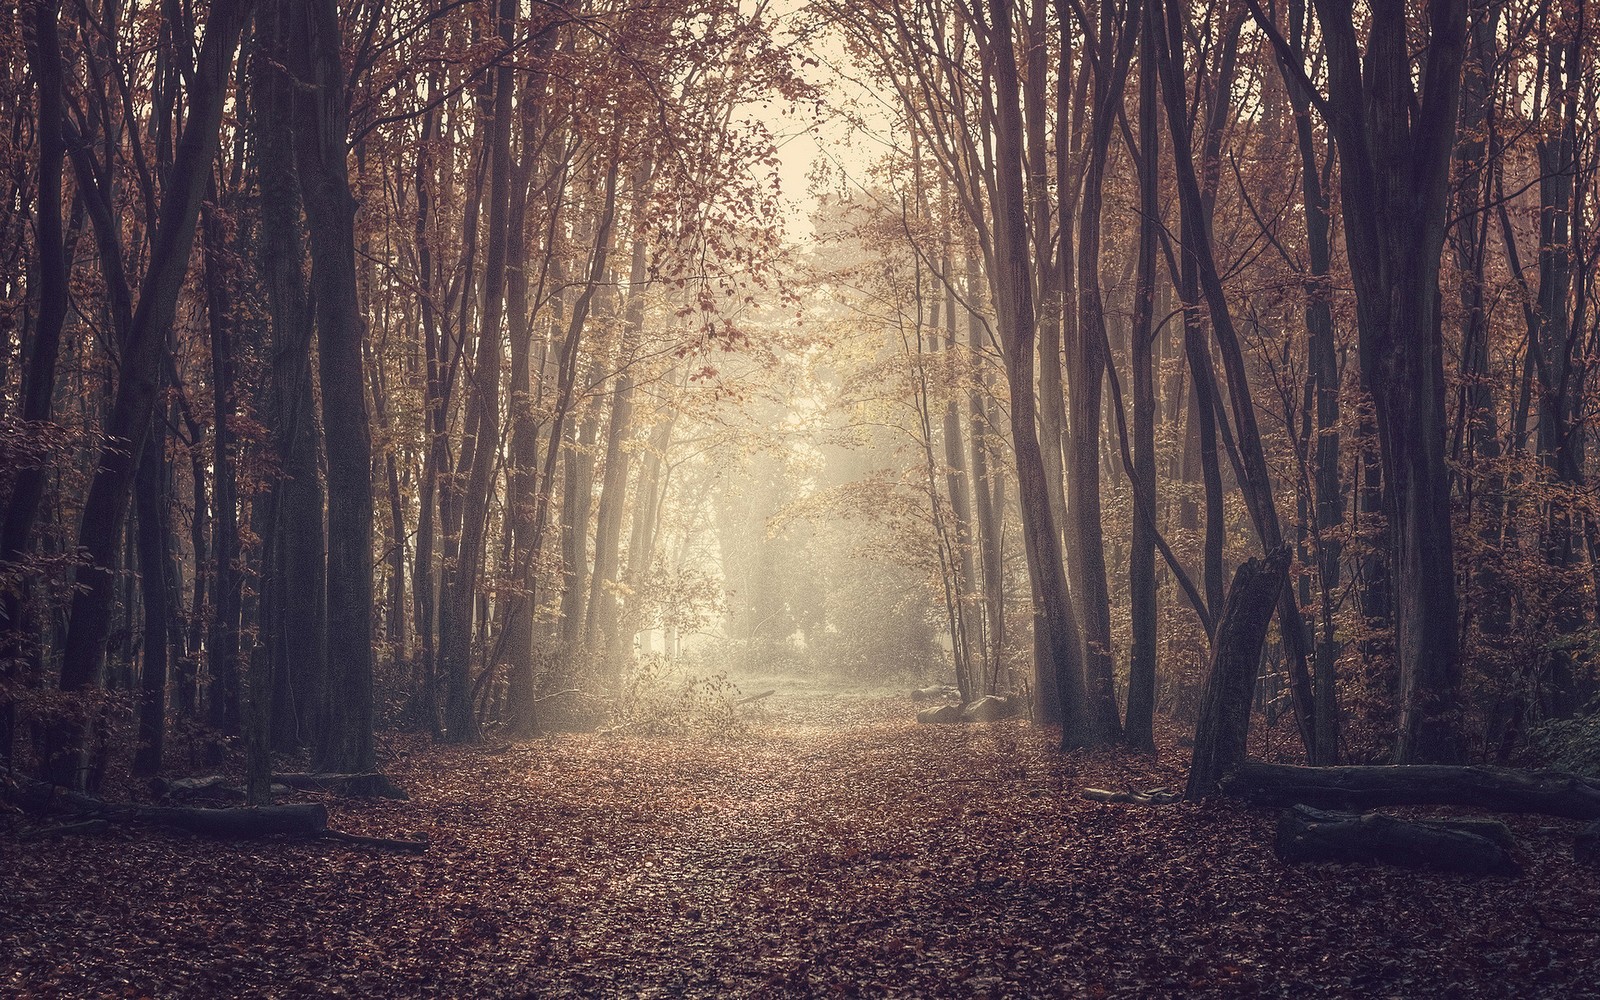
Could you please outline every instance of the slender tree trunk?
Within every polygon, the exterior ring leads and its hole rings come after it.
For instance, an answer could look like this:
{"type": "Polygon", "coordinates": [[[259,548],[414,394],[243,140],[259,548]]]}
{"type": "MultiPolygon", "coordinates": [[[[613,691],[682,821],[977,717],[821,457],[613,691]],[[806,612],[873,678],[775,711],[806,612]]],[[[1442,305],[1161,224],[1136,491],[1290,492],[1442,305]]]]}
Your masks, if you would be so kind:
{"type": "Polygon", "coordinates": [[[357,294],[354,229],[355,201],[349,190],[347,111],[338,14],[333,0],[308,0],[291,14],[291,67],[297,79],[294,142],[312,262],[310,285],[315,303],[321,385],[321,407],[327,447],[327,495],[326,650],[328,673],[315,757],[320,768],[347,773],[373,771],[373,502],[371,452],[362,348],[366,328],[357,294]]]}
{"type": "Polygon", "coordinates": [[[1116,702],[1108,588],[1101,509],[1101,431],[1102,389],[1107,361],[1103,350],[1107,340],[1101,286],[1101,229],[1103,184],[1116,115],[1122,101],[1139,13],[1131,6],[1126,25],[1114,25],[1110,3],[1105,4],[1099,23],[1100,44],[1091,89],[1094,110],[1078,219],[1077,280],[1079,324],[1075,343],[1067,345],[1074,364],[1069,366],[1071,459],[1068,464],[1071,490],[1073,592],[1084,612],[1084,664],[1092,739],[1097,742],[1115,741],[1123,735],[1116,702]],[[1111,38],[1114,26],[1122,31],[1116,39],[1111,38]]]}
{"type": "MultiPolygon", "coordinates": [[[[212,544],[214,593],[207,639],[207,657],[211,682],[208,694],[208,722],[224,738],[240,734],[240,623],[243,581],[239,568],[239,538],[237,484],[237,458],[232,425],[236,415],[235,326],[232,286],[227,263],[226,230],[217,215],[217,188],[211,185],[212,206],[202,207],[202,243],[204,254],[204,276],[211,351],[211,382],[213,405],[212,458],[212,544]]],[[[211,751],[220,760],[220,744],[211,751]]]]}
{"type": "MultiPolygon", "coordinates": [[[[1134,492],[1153,499],[1156,495],[1155,392],[1152,352],[1155,285],[1156,228],[1159,210],[1159,126],[1157,117],[1154,33],[1157,28],[1157,0],[1146,0],[1146,22],[1141,33],[1139,65],[1139,230],[1137,280],[1130,338],[1134,407],[1134,492]]],[[[1155,704],[1157,621],[1157,597],[1155,571],[1155,526],[1142,517],[1134,517],[1128,576],[1132,642],[1124,735],[1131,746],[1154,751],[1153,725],[1155,704]]]]}
{"type": "MultiPolygon", "coordinates": [[[[965,255],[965,289],[969,307],[967,344],[971,359],[968,413],[971,430],[971,449],[975,503],[982,572],[982,587],[991,681],[996,687],[1007,687],[1010,679],[1005,676],[1005,628],[1002,519],[1004,508],[997,508],[993,500],[1002,470],[990,462],[988,438],[990,433],[987,405],[988,369],[982,352],[984,326],[980,312],[982,298],[977,255],[969,251],[965,255]]],[[[1058,698],[1038,710],[1043,718],[1056,718],[1058,698]]]]}
{"type": "Polygon", "coordinates": [[[136,512],[138,523],[138,550],[144,618],[144,652],[138,722],[139,738],[132,769],[137,776],[150,776],[162,769],[170,643],[169,626],[171,618],[167,601],[170,594],[169,568],[170,550],[164,420],[158,419],[155,431],[148,438],[137,475],[136,512]]]}
{"type": "Polygon", "coordinates": [[[618,372],[613,393],[596,527],[594,572],[591,577],[584,643],[587,655],[596,658],[602,675],[613,688],[620,682],[622,661],[628,651],[619,647],[619,605],[615,589],[620,568],[620,546],[631,455],[624,442],[632,430],[633,398],[635,387],[634,365],[643,330],[645,286],[649,277],[646,215],[652,183],[653,166],[648,158],[635,170],[631,225],[634,231],[628,291],[625,303],[622,338],[617,357],[618,372]]]}

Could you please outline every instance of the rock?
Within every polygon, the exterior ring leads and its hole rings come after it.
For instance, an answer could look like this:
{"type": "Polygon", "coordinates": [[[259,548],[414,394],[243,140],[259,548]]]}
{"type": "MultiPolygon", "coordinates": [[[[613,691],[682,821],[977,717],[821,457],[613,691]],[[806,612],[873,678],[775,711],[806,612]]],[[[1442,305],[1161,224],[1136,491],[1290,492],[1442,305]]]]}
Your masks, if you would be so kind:
{"type": "Polygon", "coordinates": [[[962,721],[961,707],[957,705],[947,705],[938,707],[926,709],[917,714],[917,723],[940,724],[954,724],[962,721]]]}
{"type": "Polygon", "coordinates": [[[1020,700],[1013,697],[989,695],[969,704],[960,712],[960,722],[987,723],[1017,716],[1020,710],[1020,700]]]}
{"type": "Polygon", "coordinates": [[[945,685],[933,685],[911,691],[911,698],[915,701],[934,701],[945,700],[957,696],[959,692],[956,688],[945,685]]]}
{"type": "Polygon", "coordinates": [[[1573,852],[1574,860],[1591,866],[1600,867],[1600,819],[1586,826],[1577,836],[1574,841],[1573,852]]]}

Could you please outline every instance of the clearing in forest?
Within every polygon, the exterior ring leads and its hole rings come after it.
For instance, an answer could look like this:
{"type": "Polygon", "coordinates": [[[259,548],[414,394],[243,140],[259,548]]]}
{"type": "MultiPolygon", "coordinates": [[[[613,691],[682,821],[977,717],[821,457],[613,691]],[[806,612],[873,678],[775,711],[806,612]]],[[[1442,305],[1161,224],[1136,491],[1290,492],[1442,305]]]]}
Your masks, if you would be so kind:
{"type": "Polygon", "coordinates": [[[772,697],[742,710],[743,730],[720,736],[565,735],[486,749],[450,749],[405,736],[386,743],[384,768],[413,794],[411,802],[329,802],[342,829],[431,839],[423,856],[377,853],[326,843],[223,843],[154,829],[0,844],[0,992],[17,995],[675,996],[692,995],[1111,996],[1581,996],[1600,981],[1600,875],[1573,866],[1567,852],[1575,823],[1538,817],[1509,819],[1528,855],[1525,876],[1507,879],[1276,862],[1269,845],[1275,813],[1231,804],[1107,805],[1080,799],[1081,787],[1181,786],[1184,752],[1165,728],[1157,759],[1115,752],[1060,756],[1049,732],[1015,721],[986,726],[916,726],[909,697],[828,689],[790,680],[772,697]]]}

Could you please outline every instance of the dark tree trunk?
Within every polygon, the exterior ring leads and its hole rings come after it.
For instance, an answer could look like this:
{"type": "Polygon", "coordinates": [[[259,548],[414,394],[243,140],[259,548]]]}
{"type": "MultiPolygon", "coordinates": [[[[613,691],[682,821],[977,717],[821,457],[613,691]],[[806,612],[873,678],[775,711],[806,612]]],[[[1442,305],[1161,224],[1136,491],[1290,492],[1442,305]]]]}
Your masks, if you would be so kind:
{"type": "MultiPolygon", "coordinates": [[[[1209,188],[1201,184],[1187,137],[1190,129],[1183,62],[1183,34],[1176,7],[1167,6],[1166,29],[1156,35],[1161,83],[1170,132],[1174,137],[1174,159],[1184,237],[1183,255],[1191,259],[1210,318],[1214,338],[1223,362],[1237,444],[1230,454],[1250,517],[1265,550],[1272,551],[1284,543],[1244,359],[1212,247],[1209,188]]],[[[1305,624],[1291,588],[1279,594],[1279,630],[1290,673],[1291,691],[1301,739],[1308,752],[1315,746],[1313,689],[1307,661],[1305,624]]],[[[1230,80],[1240,21],[1231,22],[1220,79],[1230,80]]],[[[1212,118],[1217,119],[1232,90],[1220,84],[1212,94],[1212,118]]],[[[1217,155],[1207,147],[1201,165],[1209,170],[1217,155]]],[[[1220,428],[1227,429],[1221,411],[1215,412],[1220,428]]],[[[1207,142],[1221,141],[1209,127],[1207,142]]],[[[1186,299],[1185,306],[1192,309],[1197,303],[1186,299]]],[[[1209,356],[1199,363],[1209,369],[1209,356]]],[[[1201,360],[1191,354],[1191,365],[1201,360]]]]}
{"type": "MultiPolygon", "coordinates": [[[[1330,204],[1323,185],[1324,167],[1319,166],[1310,113],[1310,94],[1293,74],[1285,74],[1285,83],[1294,117],[1295,134],[1300,160],[1301,188],[1310,269],[1305,284],[1306,303],[1304,317],[1308,338],[1308,366],[1315,413],[1315,446],[1312,452],[1316,554],[1319,586],[1320,630],[1315,647],[1314,702],[1315,739],[1309,755],[1313,764],[1333,764],[1338,758],[1338,712],[1335,668],[1341,648],[1334,631],[1335,598],[1340,582],[1342,544],[1338,535],[1345,510],[1339,472],[1339,372],[1335,348],[1330,279],[1332,253],[1330,204]]],[[[1306,34],[1304,0],[1295,0],[1291,5],[1291,42],[1300,47],[1306,34]]]]}
{"type": "Polygon", "coordinates": [[[586,615],[589,577],[591,570],[589,558],[589,525],[593,508],[594,453],[599,427],[599,400],[595,398],[588,401],[563,450],[562,544],[565,585],[561,603],[561,626],[563,640],[569,656],[576,656],[586,615]]]}
{"type": "Polygon", "coordinates": [[[158,417],[157,426],[147,441],[136,479],[136,514],[138,522],[138,551],[144,619],[144,637],[138,724],[139,737],[132,770],[139,776],[153,775],[161,769],[164,747],[166,700],[171,646],[169,597],[170,593],[170,556],[165,423],[158,417]]]}
{"type": "MultiPolygon", "coordinates": [[[[217,214],[217,188],[210,186],[211,205],[202,208],[202,239],[206,301],[210,336],[213,413],[212,448],[212,517],[213,597],[207,640],[207,659],[211,684],[208,693],[208,723],[217,734],[228,738],[240,734],[240,630],[243,580],[238,566],[239,550],[237,459],[232,425],[235,412],[235,318],[226,229],[217,214]]],[[[215,746],[212,753],[220,755],[220,746],[215,746]]]]}
{"type": "Polygon", "coordinates": [[[1068,344],[1069,366],[1071,444],[1068,468],[1071,484],[1073,594],[1083,611],[1084,670],[1091,740],[1108,743],[1123,736],[1115,695],[1110,609],[1101,507],[1101,454],[1103,386],[1108,359],[1105,311],[1101,286],[1101,229],[1104,179],[1117,112],[1121,108],[1142,9],[1140,0],[1129,0],[1124,23],[1115,23],[1112,3],[1102,3],[1091,89],[1093,110],[1078,220],[1077,264],[1078,326],[1074,343],[1068,344]]]}
{"type": "MultiPolygon", "coordinates": [[[[530,287],[527,215],[530,187],[542,155],[546,68],[557,37],[558,19],[540,31],[532,50],[533,73],[522,87],[519,103],[521,150],[513,171],[508,239],[507,320],[510,372],[508,383],[511,435],[509,458],[507,517],[510,537],[513,591],[505,617],[502,655],[508,666],[507,718],[513,734],[528,735],[537,729],[534,664],[535,579],[533,526],[537,477],[538,424],[534,413],[535,395],[532,389],[532,326],[537,307],[530,309],[527,295],[530,287]]],[[[550,233],[559,222],[560,192],[549,196],[550,233]]],[[[547,241],[544,267],[548,270],[554,250],[547,241]]],[[[548,274],[540,273],[540,288],[548,274]]]]}
{"type": "Polygon", "coordinates": [[[304,240],[292,126],[294,107],[293,82],[284,69],[288,58],[284,11],[270,6],[256,18],[258,45],[252,71],[254,152],[260,203],[257,260],[267,305],[270,340],[266,406],[277,473],[258,502],[263,504],[259,620],[271,663],[273,690],[271,743],[276,750],[289,753],[308,744],[316,731],[326,676],[326,561],[323,492],[311,364],[312,312],[306,285],[304,240]]]}
{"type": "Polygon", "coordinates": [[[362,347],[366,327],[357,296],[354,229],[355,202],[348,181],[348,115],[338,15],[334,0],[310,0],[292,10],[290,28],[291,68],[297,79],[294,121],[294,144],[312,262],[310,286],[314,297],[327,458],[326,683],[317,736],[316,760],[323,769],[364,773],[374,769],[372,668],[373,516],[371,453],[362,347]]]}
{"type": "MultiPolygon", "coordinates": [[[[1156,270],[1156,228],[1159,212],[1159,135],[1154,38],[1158,0],[1144,0],[1146,21],[1141,32],[1139,66],[1139,170],[1140,214],[1136,289],[1130,338],[1134,408],[1134,493],[1153,499],[1156,495],[1155,400],[1152,333],[1156,270]]],[[[1129,745],[1154,751],[1153,727],[1155,704],[1157,621],[1157,598],[1155,568],[1155,526],[1145,517],[1134,517],[1128,574],[1132,643],[1124,735],[1129,745]]]]}
{"type": "Polygon", "coordinates": [[[649,276],[645,218],[654,170],[648,158],[635,171],[631,224],[634,230],[628,289],[624,310],[622,337],[616,360],[618,372],[613,390],[595,535],[595,562],[591,578],[585,630],[585,650],[609,685],[620,683],[622,663],[628,651],[622,648],[623,637],[619,635],[619,606],[615,589],[620,567],[620,550],[631,454],[624,443],[632,430],[633,398],[636,380],[632,369],[643,332],[645,286],[649,276]]]}
{"type": "MultiPolygon", "coordinates": [[[[62,130],[63,100],[62,60],[59,45],[59,1],[41,0],[34,5],[28,59],[37,91],[38,115],[35,137],[38,154],[37,190],[35,194],[34,246],[37,259],[38,303],[22,386],[21,419],[31,425],[52,419],[56,367],[68,303],[68,264],[62,225],[62,171],[66,147],[62,130]]],[[[48,470],[39,462],[17,469],[0,536],[0,563],[15,564],[26,557],[43,495],[48,470]]],[[[26,656],[22,634],[24,610],[20,596],[8,592],[0,603],[0,767],[9,767],[12,759],[15,710],[10,691],[16,664],[26,656]]]]}
{"type": "MultiPolygon", "coordinates": [[[[984,326],[980,313],[982,289],[977,255],[969,251],[966,255],[965,291],[969,306],[967,346],[971,357],[968,415],[971,428],[971,448],[975,506],[982,578],[985,628],[991,684],[997,688],[1008,686],[1004,655],[1005,633],[1003,554],[1003,510],[994,505],[995,482],[1003,473],[999,465],[991,465],[988,440],[991,435],[986,400],[989,376],[982,351],[984,326]]],[[[1039,708],[1041,720],[1049,719],[1059,724],[1058,699],[1054,698],[1039,708]]]]}

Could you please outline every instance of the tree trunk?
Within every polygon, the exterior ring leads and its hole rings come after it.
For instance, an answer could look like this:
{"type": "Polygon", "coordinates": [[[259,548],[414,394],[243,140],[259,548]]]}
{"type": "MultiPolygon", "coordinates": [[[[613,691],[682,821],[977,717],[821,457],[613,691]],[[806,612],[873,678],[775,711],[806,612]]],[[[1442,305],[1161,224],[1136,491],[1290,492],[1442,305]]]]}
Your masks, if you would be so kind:
{"type": "Polygon", "coordinates": [[[595,561],[591,579],[584,639],[585,655],[590,657],[608,684],[614,688],[620,683],[622,666],[628,650],[620,648],[619,607],[616,590],[620,565],[620,551],[631,455],[624,441],[631,434],[635,380],[633,369],[643,329],[645,287],[649,277],[646,210],[652,185],[653,165],[648,157],[636,169],[632,183],[634,194],[630,219],[633,235],[628,291],[625,302],[622,335],[616,361],[617,373],[613,393],[595,535],[595,561]]]}
{"type": "MultiPolygon", "coordinates": [[[[513,169],[507,257],[507,322],[510,370],[508,384],[511,433],[506,511],[510,537],[513,591],[505,618],[502,655],[508,666],[507,719],[513,734],[528,735],[537,729],[534,666],[535,579],[533,525],[537,482],[538,432],[532,383],[532,326],[539,307],[529,305],[527,209],[532,181],[542,157],[546,67],[555,45],[559,20],[555,20],[536,36],[532,54],[533,72],[522,88],[519,103],[521,150],[513,169]]],[[[549,195],[549,225],[552,236],[559,219],[559,191],[549,195]]],[[[555,249],[547,242],[544,266],[547,272],[555,249]]],[[[547,274],[540,274],[541,289],[547,274]]]]}
{"type": "Polygon", "coordinates": [[[294,125],[294,146],[309,237],[321,381],[321,399],[327,451],[326,659],[328,674],[319,726],[316,759],[323,769],[368,772],[374,768],[372,675],[373,519],[371,452],[362,348],[366,328],[357,295],[354,229],[355,201],[350,192],[347,159],[348,113],[338,16],[334,0],[317,0],[295,7],[291,16],[291,68],[297,79],[294,125]]]}
{"type": "MultiPolygon", "coordinates": [[[[225,229],[217,214],[217,188],[210,185],[211,205],[201,208],[205,291],[211,351],[211,383],[213,406],[212,456],[212,515],[213,599],[207,639],[207,658],[211,683],[208,693],[208,723],[219,736],[230,737],[240,734],[240,633],[243,579],[238,567],[239,551],[237,459],[232,425],[235,413],[235,323],[231,276],[228,271],[225,229]]],[[[210,752],[220,755],[220,744],[210,752]]]]}
{"type": "Polygon", "coordinates": [[[1355,287],[1363,384],[1373,399],[1386,488],[1393,562],[1400,715],[1397,761],[1408,763],[1458,760],[1462,754],[1458,601],[1454,576],[1449,479],[1445,463],[1444,398],[1438,280],[1467,26],[1467,0],[1430,0],[1420,91],[1414,84],[1415,49],[1408,43],[1408,16],[1404,7],[1384,6],[1373,9],[1366,51],[1361,52],[1353,9],[1341,0],[1315,0],[1326,52],[1328,123],[1340,153],[1341,203],[1348,258],[1355,287]]]}
{"type": "MultiPolygon", "coordinates": [[[[1174,159],[1183,224],[1185,258],[1191,258],[1210,318],[1216,346],[1222,358],[1238,447],[1230,453],[1249,514],[1265,550],[1271,551],[1284,543],[1270,475],[1263,450],[1248,374],[1211,243],[1209,185],[1202,186],[1186,136],[1190,129],[1183,61],[1183,35],[1176,8],[1168,6],[1166,30],[1156,37],[1162,87],[1170,133],[1175,136],[1174,159]]],[[[1291,588],[1279,594],[1280,635],[1289,665],[1291,688],[1301,740],[1308,751],[1315,746],[1313,688],[1307,664],[1306,631],[1291,588]]],[[[1239,21],[1231,22],[1221,79],[1231,80],[1233,51],[1239,33],[1239,21]]],[[[1231,91],[1220,84],[1212,93],[1213,119],[1217,118],[1231,91]]],[[[1208,147],[1201,166],[1208,170],[1216,157],[1208,147]]],[[[1224,432],[1227,425],[1220,410],[1215,413],[1224,432]]],[[[1208,126],[1207,144],[1217,140],[1208,126]]],[[[1202,364],[1209,368],[1209,356],[1202,364]]]]}
{"type": "Polygon", "coordinates": [[[145,777],[161,769],[164,745],[166,701],[170,650],[169,567],[170,553],[164,420],[158,419],[155,431],[148,438],[137,475],[136,512],[138,523],[138,549],[144,619],[144,651],[138,721],[139,739],[133,763],[133,773],[145,777]]]}
{"type": "MultiPolygon", "coordinates": [[[[969,306],[967,346],[971,357],[968,414],[971,430],[971,449],[977,532],[980,551],[985,628],[991,685],[996,688],[1007,686],[1004,655],[1005,631],[1003,554],[1003,508],[998,509],[993,501],[996,481],[1003,473],[999,465],[991,465],[988,440],[991,432],[987,410],[989,372],[983,356],[983,324],[980,312],[982,288],[976,254],[968,250],[965,254],[965,290],[969,306]]],[[[1059,724],[1059,698],[1053,698],[1038,708],[1041,720],[1059,724]]]]}
{"type": "MultiPolygon", "coordinates": [[[[1157,116],[1154,32],[1157,28],[1157,0],[1143,0],[1146,9],[1140,44],[1139,137],[1139,170],[1140,214],[1136,289],[1130,338],[1134,409],[1134,493],[1153,499],[1156,495],[1155,394],[1152,348],[1155,283],[1156,226],[1159,214],[1159,126],[1157,116]]],[[[1132,643],[1124,735],[1129,745],[1153,752],[1157,639],[1157,598],[1155,568],[1155,526],[1147,517],[1134,517],[1128,574],[1132,643]]]]}
{"type": "Polygon", "coordinates": [[[293,83],[286,71],[288,44],[284,13],[274,6],[261,11],[256,22],[258,45],[251,73],[255,165],[260,194],[260,215],[256,257],[267,305],[270,345],[266,408],[271,432],[270,445],[278,473],[267,486],[261,536],[260,622],[271,660],[273,691],[271,744],[282,753],[305,747],[316,732],[326,677],[326,560],[323,492],[311,360],[313,325],[305,274],[305,251],[292,124],[294,109],[293,83]]]}

